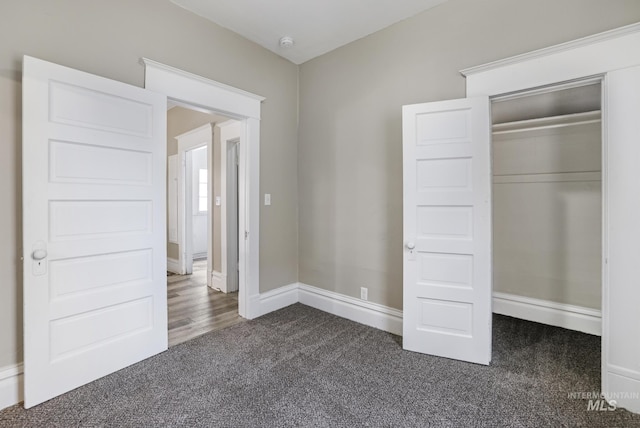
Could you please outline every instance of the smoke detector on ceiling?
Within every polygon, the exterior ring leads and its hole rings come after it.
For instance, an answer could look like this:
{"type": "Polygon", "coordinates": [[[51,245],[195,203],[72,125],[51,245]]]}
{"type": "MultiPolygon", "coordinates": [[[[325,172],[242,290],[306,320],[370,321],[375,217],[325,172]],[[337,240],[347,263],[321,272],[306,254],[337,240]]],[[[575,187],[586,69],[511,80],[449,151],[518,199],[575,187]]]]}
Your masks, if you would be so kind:
{"type": "Polygon", "coordinates": [[[283,36],[285,37],[281,37],[279,41],[279,44],[281,48],[289,48],[293,46],[295,42],[294,41],[292,37],[288,36],[283,36]]]}

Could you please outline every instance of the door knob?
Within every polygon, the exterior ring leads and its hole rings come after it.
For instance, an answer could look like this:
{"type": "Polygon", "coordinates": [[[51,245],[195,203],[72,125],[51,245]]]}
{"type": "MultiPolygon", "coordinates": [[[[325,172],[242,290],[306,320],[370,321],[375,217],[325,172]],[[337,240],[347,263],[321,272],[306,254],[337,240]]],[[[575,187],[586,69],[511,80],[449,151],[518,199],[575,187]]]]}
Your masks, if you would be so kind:
{"type": "Polygon", "coordinates": [[[407,249],[412,250],[415,248],[415,244],[412,242],[408,242],[406,245],[407,249]]]}
{"type": "Polygon", "coordinates": [[[47,274],[47,262],[45,259],[48,255],[46,248],[46,243],[43,241],[39,241],[33,244],[31,258],[32,256],[32,271],[33,275],[38,276],[47,274]]]}
{"type": "Polygon", "coordinates": [[[43,249],[38,249],[34,251],[33,250],[32,257],[35,260],[41,260],[47,257],[47,251],[43,249]]]}

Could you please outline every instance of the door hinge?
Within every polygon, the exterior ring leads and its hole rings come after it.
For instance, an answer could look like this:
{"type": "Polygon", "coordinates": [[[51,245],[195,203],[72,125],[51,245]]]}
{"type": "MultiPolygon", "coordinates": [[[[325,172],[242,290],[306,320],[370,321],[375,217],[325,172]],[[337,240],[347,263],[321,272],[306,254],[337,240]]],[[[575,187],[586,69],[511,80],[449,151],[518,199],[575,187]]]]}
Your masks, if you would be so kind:
{"type": "Polygon", "coordinates": [[[244,236],[245,234],[245,239],[248,239],[249,232],[247,231],[245,231],[244,236]]]}

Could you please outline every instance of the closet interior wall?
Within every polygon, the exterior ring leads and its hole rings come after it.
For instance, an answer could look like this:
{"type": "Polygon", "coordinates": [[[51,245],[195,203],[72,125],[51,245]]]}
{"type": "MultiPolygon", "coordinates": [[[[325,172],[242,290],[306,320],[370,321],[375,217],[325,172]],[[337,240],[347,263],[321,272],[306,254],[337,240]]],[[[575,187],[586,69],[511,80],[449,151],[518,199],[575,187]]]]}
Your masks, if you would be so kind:
{"type": "Polygon", "coordinates": [[[599,310],[601,306],[602,204],[601,87],[598,83],[504,100],[497,100],[492,103],[493,129],[492,147],[493,195],[493,288],[494,292],[599,310]]]}

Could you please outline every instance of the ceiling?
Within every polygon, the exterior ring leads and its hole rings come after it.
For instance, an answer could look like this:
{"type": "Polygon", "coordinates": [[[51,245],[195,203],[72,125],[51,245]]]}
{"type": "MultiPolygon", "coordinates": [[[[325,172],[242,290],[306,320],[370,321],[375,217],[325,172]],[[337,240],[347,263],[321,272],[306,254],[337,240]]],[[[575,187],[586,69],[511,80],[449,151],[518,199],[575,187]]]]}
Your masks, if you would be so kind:
{"type": "Polygon", "coordinates": [[[300,64],[356,40],[445,2],[445,0],[246,0],[169,0],[174,3],[223,27],[235,32],[285,58],[296,64],[300,64]],[[292,37],[295,43],[290,47],[281,47],[279,42],[281,37],[292,37]]]}

